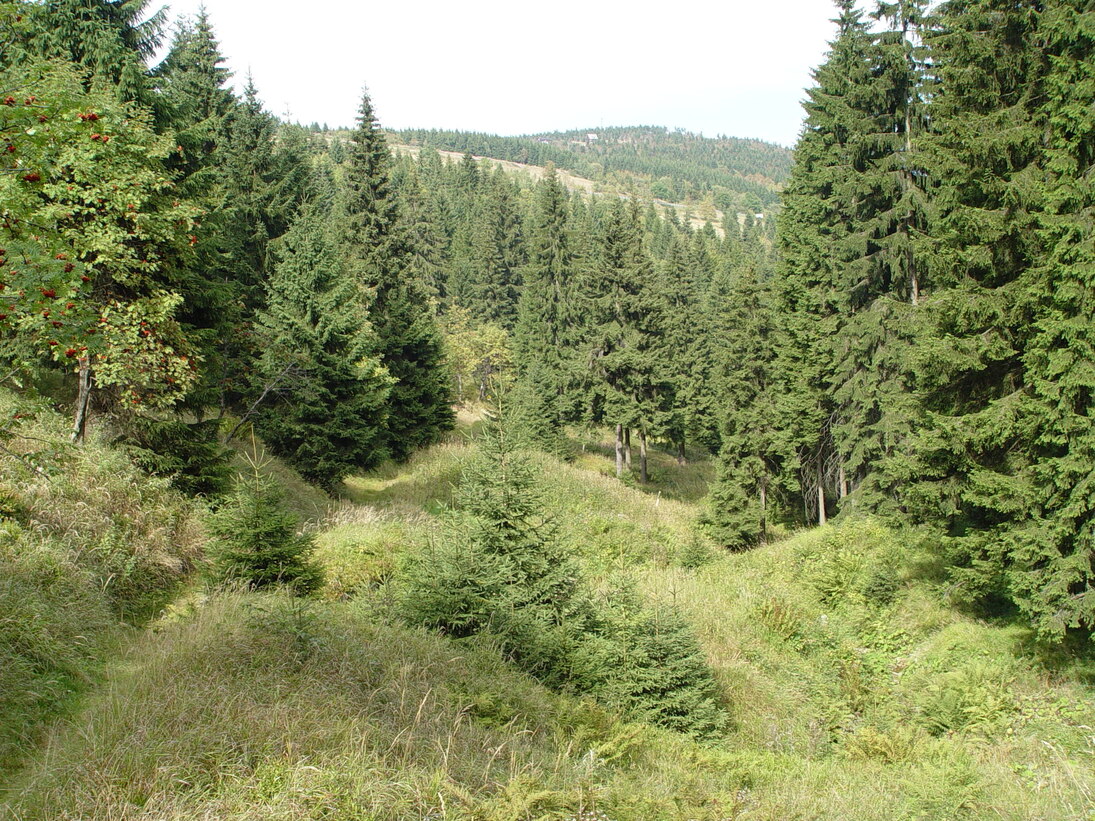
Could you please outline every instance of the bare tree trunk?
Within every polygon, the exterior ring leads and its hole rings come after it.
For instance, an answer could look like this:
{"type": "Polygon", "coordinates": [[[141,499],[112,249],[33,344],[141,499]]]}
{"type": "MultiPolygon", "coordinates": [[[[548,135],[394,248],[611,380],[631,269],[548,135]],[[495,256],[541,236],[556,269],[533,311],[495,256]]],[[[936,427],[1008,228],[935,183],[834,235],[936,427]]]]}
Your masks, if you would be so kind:
{"type": "Polygon", "coordinates": [[[684,466],[687,462],[685,447],[685,442],[683,438],[677,443],[677,461],[679,466],[684,466]]]}
{"type": "Polygon", "coordinates": [[[92,384],[92,374],[89,359],[85,356],[79,360],[78,391],[72,435],[72,442],[80,442],[85,437],[92,384]]]}
{"type": "Polygon", "coordinates": [[[624,453],[626,469],[628,473],[631,473],[632,469],[631,431],[629,427],[624,427],[624,453]]]}
{"type": "Polygon", "coordinates": [[[848,495],[848,488],[844,465],[842,461],[838,469],[838,498],[842,499],[848,495]]]}
{"type": "Polygon", "coordinates": [[[767,501],[767,487],[768,477],[766,472],[762,477],[759,489],[760,517],[759,540],[759,544],[766,544],[767,540],[767,519],[766,515],[767,501]]]}
{"type": "Polygon", "coordinates": [[[623,441],[623,425],[617,424],[615,430],[616,475],[618,479],[622,478],[624,470],[623,441]]]}
{"type": "Polygon", "coordinates": [[[640,482],[645,485],[648,481],[648,463],[647,436],[645,428],[640,428],[640,482]]]}
{"type": "Polygon", "coordinates": [[[827,520],[825,505],[824,480],[820,457],[816,467],[817,485],[818,524],[822,525],[826,524],[827,520]]]}

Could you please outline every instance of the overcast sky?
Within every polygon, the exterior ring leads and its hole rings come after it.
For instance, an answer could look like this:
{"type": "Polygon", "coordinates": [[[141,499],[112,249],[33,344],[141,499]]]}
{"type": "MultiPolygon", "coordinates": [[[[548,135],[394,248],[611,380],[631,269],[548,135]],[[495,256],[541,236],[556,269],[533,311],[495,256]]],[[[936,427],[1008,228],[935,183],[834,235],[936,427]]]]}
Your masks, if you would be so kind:
{"type": "MultiPolygon", "coordinates": [[[[715,135],[757,138],[792,146],[801,126],[803,93],[834,32],[834,8],[830,0],[731,0],[644,4],[629,0],[586,0],[582,2],[496,0],[462,3],[421,0],[368,3],[339,0],[264,0],[203,0],[238,87],[249,70],[267,108],[305,123],[352,124],[363,87],[368,86],[380,122],[389,128],[430,127],[510,135],[615,125],[659,125],[715,135]]],[[[172,0],[171,15],[196,13],[202,0],[172,0]]]]}

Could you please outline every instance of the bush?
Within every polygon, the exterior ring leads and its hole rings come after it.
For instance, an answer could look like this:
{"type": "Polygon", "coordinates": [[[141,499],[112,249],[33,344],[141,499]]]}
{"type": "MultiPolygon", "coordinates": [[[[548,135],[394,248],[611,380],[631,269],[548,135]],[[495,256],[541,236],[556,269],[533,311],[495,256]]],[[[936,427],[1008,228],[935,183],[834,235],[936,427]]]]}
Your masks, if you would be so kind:
{"type": "Polygon", "coordinates": [[[479,452],[465,465],[447,535],[407,561],[402,575],[401,610],[407,621],[436,629],[458,638],[488,631],[498,637],[506,654],[543,681],[558,685],[570,678],[570,653],[580,634],[584,620],[577,566],[564,550],[552,520],[545,516],[531,459],[515,445],[505,424],[495,421],[487,427],[479,452]]]}
{"type": "Polygon", "coordinates": [[[669,608],[647,609],[629,589],[616,589],[598,613],[596,630],[583,646],[581,664],[588,678],[586,685],[600,701],[622,711],[634,719],[662,726],[698,738],[709,738],[717,735],[726,727],[727,715],[721,707],[717,685],[695,634],[679,614],[669,608]]]}

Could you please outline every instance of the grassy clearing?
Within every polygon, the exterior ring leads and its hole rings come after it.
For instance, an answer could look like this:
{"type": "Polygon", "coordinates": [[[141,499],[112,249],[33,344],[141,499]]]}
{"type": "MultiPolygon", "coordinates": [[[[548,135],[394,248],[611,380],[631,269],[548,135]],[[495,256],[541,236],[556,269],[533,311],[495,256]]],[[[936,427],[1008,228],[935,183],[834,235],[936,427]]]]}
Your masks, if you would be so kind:
{"type": "Polygon", "coordinates": [[[756,817],[1089,819],[1095,806],[1095,708],[1082,657],[1070,668],[1047,669],[1028,631],[1016,626],[993,626],[964,617],[942,604],[939,592],[918,571],[917,553],[876,522],[862,521],[803,533],[791,540],[714,562],[694,572],[677,568],[641,569],[642,587],[650,597],[675,602],[698,631],[735,715],[727,745],[779,758],[779,765],[766,789],[754,791],[756,817]]]}
{"type": "Polygon", "coordinates": [[[505,665],[491,647],[455,646],[423,632],[378,624],[367,609],[353,604],[305,605],[273,595],[213,599],[188,619],[164,625],[135,645],[106,688],[71,725],[52,738],[39,766],[28,771],[11,789],[6,817],[21,819],[190,819],[197,818],[452,819],[589,818],[600,811],[615,819],[671,818],[683,811],[696,818],[716,818],[704,808],[734,800],[743,775],[724,754],[695,747],[670,734],[622,724],[591,704],[555,696],[505,665]]]}
{"type": "MultiPolygon", "coordinates": [[[[312,521],[328,582],[320,599],[306,604],[276,596],[190,596],[140,635],[130,634],[125,655],[100,673],[120,647],[117,606],[97,588],[106,577],[66,540],[65,520],[84,521],[81,540],[114,519],[78,515],[76,488],[104,485],[156,556],[166,556],[164,533],[148,524],[175,499],[94,453],[48,484],[28,468],[4,490],[9,515],[0,552],[0,641],[0,693],[45,693],[42,705],[5,701],[4,742],[25,756],[46,719],[74,708],[73,693],[87,693],[79,710],[54,726],[47,745],[1,793],[0,819],[54,819],[535,819],[631,821],[723,821],[727,819],[1095,819],[1095,659],[1089,649],[1047,650],[1016,624],[978,622],[946,605],[927,549],[869,519],[811,531],[748,553],[725,555],[694,534],[705,465],[679,466],[661,453],[652,490],[615,481],[609,455],[590,447],[571,464],[538,456],[545,502],[603,596],[629,578],[648,600],[674,605],[699,635],[732,719],[724,737],[703,745],[670,732],[629,724],[577,695],[554,695],[510,665],[484,640],[459,643],[389,623],[388,590],[402,558],[436,539],[470,446],[462,432],[409,462],[346,481],[343,501],[312,521]],[[111,479],[95,474],[93,462],[118,475],[111,479]]],[[[463,433],[478,424],[474,413],[460,418],[463,433]]]]}

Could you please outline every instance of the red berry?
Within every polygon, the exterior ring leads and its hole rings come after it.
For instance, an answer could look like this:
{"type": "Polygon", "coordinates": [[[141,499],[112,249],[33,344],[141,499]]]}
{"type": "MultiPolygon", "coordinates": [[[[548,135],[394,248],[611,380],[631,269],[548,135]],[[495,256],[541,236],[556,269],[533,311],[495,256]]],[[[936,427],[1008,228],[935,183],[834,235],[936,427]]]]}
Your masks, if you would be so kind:
{"type": "Polygon", "coordinates": [[[36,172],[31,172],[23,175],[23,180],[29,182],[37,182],[41,180],[40,174],[36,172]]]}
{"type": "Polygon", "coordinates": [[[68,273],[74,270],[74,265],[71,263],[66,263],[63,269],[65,273],[68,273]]]}
{"type": "Polygon", "coordinates": [[[52,346],[56,346],[60,343],[54,340],[50,340],[48,343],[49,346],[54,347],[52,346]]]}
{"type": "Polygon", "coordinates": [[[56,298],[56,293],[54,289],[41,288],[40,290],[43,296],[47,298],[56,298]]]}
{"type": "Polygon", "coordinates": [[[68,348],[65,352],[66,357],[72,358],[76,356],[77,350],[73,348],[68,348]]]}
{"type": "Polygon", "coordinates": [[[90,277],[86,276],[88,275],[83,275],[82,274],[81,279],[85,283],[90,281],[90,277]]]}

